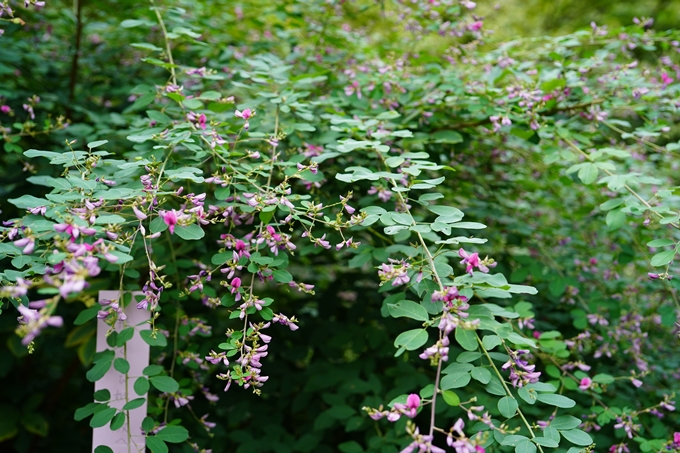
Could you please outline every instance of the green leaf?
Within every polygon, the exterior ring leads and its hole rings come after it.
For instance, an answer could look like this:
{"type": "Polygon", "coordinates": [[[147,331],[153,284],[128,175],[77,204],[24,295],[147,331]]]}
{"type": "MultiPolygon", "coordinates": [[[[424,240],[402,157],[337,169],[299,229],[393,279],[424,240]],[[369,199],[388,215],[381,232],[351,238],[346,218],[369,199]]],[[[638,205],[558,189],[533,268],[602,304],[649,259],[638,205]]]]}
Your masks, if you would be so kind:
{"type": "Polygon", "coordinates": [[[599,171],[597,166],[594,164],[589,162],[585,162],[581,167],[578,172],[578,176],[584,184],[588,185],[593,183],[597,179],[599,171]]]}
{"type": "Polygon", "coordinates": [[[163,333],[159,331],[156,331],[156,338],[153,338],[152,334],[152,330],[148,329],[140,330],[140,335],[145,342],[151,346],[159,346],[163,347],[167,346],[167,340],[163,333]]]}
{"type": "Polygon", "coordinates": [[[546,404],[562,408],[570,408],[575,406],[575,401],[569,398],[562,395],[556,394],[545,394],[541,393],[537,395],[537,400],[546,404]]]}
{"type": "Polygon", "coordinates": [[[21,423],[24,428],[29,432],[36,435],[43,437],[47,436],[49,429],[49,423],[42,414],[34,412],[30,412],[25,414],[21,417],[21,423]]]}
{"type": "Polygon", "coordinates": [[[484,347],[487,351],[494,349],[494,348],[502,343],[502,341],[500,337],[496,335],[487,335],[482,338],[482,343],[484,347]]]}
{"type": "Polygon", "coordinates": [[[555,417],[550,424],[550,428],[551,427],[558,430],[570,430],[578,427],[582,422],[582,420],[573,416],[569,415],[562,415],[555,417]]]}
{"type": "Polygon", "coordinates": [[[116,224],[124,223],[126,220],[125,218],[119,215],[115,214],[109,215],[102,215],[96,218],[95,224],[99,225],[116,224]]]}
{"type": "Polygon", "coordinates": [[[146,399],[144,398],[137,398],[127,402],[122,408],[122,410],[126,411],[128,410],[132,410],[142,406],[145,403],[146,399]]]}
{"type": "Polygon", "coordinates": [[[501,445],[506,446],[516,446],[524,442],[528,442],[529,440],[530,439],[525,436],[519,435],[509,435],[505,437],[501,443],[501,445]]]}
{"type": "Polygon", "coordinates": [[[649,247],[660,247],[673,245],[674,247],[676,244],[676,242],[670,239],[660,238],[662,239],[656,239],[651,241],[646,244],[649,247]]]}
{"type": "Polygon", "coordinates": [[[136,379],[136,380],[133,387],[135,392],[139,395],[144,395],[148,392],[149,388],[149,382],[147,378],[143,377],[140,377],[136,379]]]}
{"type": "Polygon", "coordinates": [[[103,427],[110,422],[117,413],[117,409],[113,408],[107,408],[105,409],[94,414],[94,415],[90,421],[90,427],[95,428],[103,427]]]}
{"type": "Polygon", "coordinates": [[[291,273],[285,270],[283,270],[277,269],[279,270],[274,270],[272,274],[275,280],[280,283],[288,283],[292,281],[293,281],[293,277],[291,273]]]}
{"type": "Polygon", "coordinates": [[[189,435],[188,431],[184,427],[180,426],[167,426],[161,430],[157,433],[155,437],[164,441],[165,442],[175,443],[179,443],[183,442],[188,439],[189,435]]]}
{"type": "Polygon", "coordinates": [[[91,382],[95,382],[101,379],[107,373],[110,368],[112,364],[112,358],[109,360],[104,360],[94,363],[93,367],[86,373],[86,379],[91,382]]]}
{"type": "Polygon", "coordinates": [[[168,226],[161,217],[156,217],[151,221],[150,225],[150,229],[151,233],[163,232],[164,231],[168,229],[168,226]]]}
{"type": "Polygon", "coordinates": [[[395,318],[405,317],[425,322],[429,320],[429,315],[425,307],[412,301],[407,300],[403,300],[393,304],[386,304],[390,315],[395,318]]]}
{"type": "Polygon", "coordinates": [[[127,374],[130,368],[130,364],[129,363],[126,359],[122,358],[116,358],[113,363],[114,368],[119,372],[122,374],[127,374]]]}
{"type": "Polygon", "coordinates": [[[442,394],[444,400],[448,405],[453,406],[458,406],[460,403],[460,399],[458,395],[454,392],[450,390],[445,390],[442,394]]]}
{"type": "Polygon", "coordinates": [[[651,260],[650,263],[652,266],[657,267],[665,266],[671,262],[674,258],[676,253],[674,248],[673,250],[664,251],[654,255],[651,260]]]}
{"type": "Polygon", "coordinates": [[[560,431],[561,435],[567,440],[572,443],[579,446],[588,446],[592,444],[593,440],[589,434],[579,429],[560,431]]]}
{"type": "Polygon", "coordinates": [[[347,441],[349,442],[345,442],[338,445],[338,449],[343,453],[361,453],[364,451],[360,444],[358,442],[354,441],[347,441]]]}
{"type": "Polygon", "coordinates": [[[610,211],[609,211],[606,217],[606,224],[608,225],[610,232],[618,229],[625,223],[626,215],[621,209],[615,209],[610,211]]]}
{"type": "Polygon", "coordinates": [[[608,374],[603,373],[599,373],[593,377],[593,382],[603,384],[610,384],[614,382],[615,381],[614,377],[608,374]]]}
{"type": "Polygon", "coordinates": [[[536,343],[534,339],[525,337],[515,332],[511,332],[513,333],[508,334],[506,338],[508,340],[514,344],[520,346],[524,346],[537,347],[536,343]]]}
{"type": "Polygon", "coordinates": [[[142,428],[145,432],[149,432],[153,430],[155,426],[155,422],[154,422],[153,418],[147,416],[143,419],[142,424],[142,428]]]}
{"type": "Polygon", "coordinates": [[[134,334],[134,328],[132,327],[128,327],[119,332],[116,341],[116,346],[118,347],[122,347],[128,341],[133,338],[134,334]]]}
{"type": "Polygon", "coordinates": [[[396,348],[402,347],[408,350],[414,350],[419,348],[425,344],[428,340],[428,332],[424,329],[414,329],[402,333],[396,338],[394,344],[396,348]]]}
{"type": "Polygon", "coordinates": [[[555,448],[559,446],[559,442],[556,441],[551,438],[545,437],[535,437],[531,439],[535,444],[548,447],[555,448]]]}
{"type": "Polygon", "coordinates": [[[94,453],[114,453],[112,449],[109,447],[104,445],[100,445],[95,448],[94,453]]]}
{"type": "Polygon", "coordinates": [[[457,362],[461,363],[472,362],[477,360],[483,355],[479,352],[473,351],[462,351],[464,352],[460,353],[456,359],[457,362]]]}
{"type": "Polygon", "coordinates": [[[13,199],[6,199],[17,207],[21,209],[27,209],[50,205],[51,203],[47,200],[39,198],[29,195],[22,195],[21,197],[13,199]]]}
{"type": "Polygon", "coordinates": [[[533,405],[536,401],[536,393],[535,391],[531,391],[525,387],[522,387],[518,389],[518,394],[522,399],[528,403],[533,405]]]}
{"type": "Polygon", "coordinates": [[[491,375],[490,371],[486,368],[482,367],[475,367],[471,372],[471,377],[476,380],[484,384],[488,384],[491,379],[491,375]]]}
{"type": "Polygon", "coordinates": [[[153,386],[161,392],[172,393],[176,392],[179,389],[179,385],[176,380],[171,377],[167,376],[156,376],[149,378],[149,380],[153,386]]]}
{"type": "Polygon", "coordinates": [[[543,437],[549,438],[550,439],[558,443],[560,443],[559,442],[561,438],[558,430],[550,426],[547,426],[543,431],[543,437]]]}
{"type": "Polygon", "coordinates": [[[453,207],[448,206],[432,205],[428,205],[427,209],[435,214],[445,217],[450,220],[451,223],[456,222],[464,217],[464,213],[458,209],[453,207]]]}
{"type": "Polygon", "coordinates": [[[93,399],[96,401],[100,401],[102,402],[109,401],[111,397],[110,391],[107,389],[103,389],[96,391],[93,395],[93,399]]]}
{"type": "Polygon", "coordinates": [[[515,448],[515,453],[534,453],[538,450],[535,444],[529,441],[524,441],[526,442],[520,442],[515,448]]]}
{"type": "Polygon", "coordinates": [[[75,411],[74,418],[75,421],[80,421],[93,414],[95,409],[101,404],[94,403],[90,403],[85,406],[80,408],[75,411]]]}
{"type": "Polygon", "coordinates": [[[175,229],[175,233],[180,237],[185,240],[197,240],[201,239],[206,235],[202,228],[195,224],[190,225],[184,226],[177,225],[175,229]]]}
{"type": "Polygon", "coordinates": [[[96,141],[88,143],[87,146],[89,149],[93,149],[97,147],[101,146],[108,143],[108,140],[98,140],[100,141],[96,141]]]}
{"type": "Polygon", "coordinates": [[[518,406],[518,404],[515,398],[507,396],[500,399],[498,403],[498,408],[501,414],[502,415],[507,418],[512,418],[516,413],[518,406]]]}
{"type": "Polygon", "coordinates": [[[432,140],[437,143],[447,143],[451,144],[462,143],[463,139],[462,135],[455,131],[450,130],[446,131],[440,131],[436,132],[431,135],[432,140]]]}
{"type": "Polygon", "coordinates": [[[126,418],[126,416],[124,412],[118,412],[113,418],[110,425],[110,430],[115,431],[119,429],[124,425],[126,418]]]}
{"type": "Polygon", "coordinates": [[[163,367],[159,365],[149,365],[143,369],[142,374],[146,376],[153,376],[159,374],[163,371],[163,367]]]}
{"type": "Polygon", "coordinates": [[[476,351],[478,347],[477,336],[475,330],[468,330],[458,327],[460,328],[455,329],[455,338],[462,348],[468,351],[476,351]]]}
{"type": "Polygon", "coordinates": [[[146,436],[146,444],[149,449],[154,453],[168,453],[168,446],[160,439],[156,437],[152,437],[146,436]]]}
{"type": "Polygon", "coordinates": [[[447,375],[441,379],[440,384],[442,390],[447,390],[453,388],[461,388],[466,386],[470,382],[471,378],[470,372],[458,372],[447,375]]]}
{"type": "Polygon", "coordinates": [[[614,198],[616,199],[612,199],[608,200],[600,205],[600,209],[605,212],[615,208],[623,204],[624,200],[620,198],[614,198]]]}

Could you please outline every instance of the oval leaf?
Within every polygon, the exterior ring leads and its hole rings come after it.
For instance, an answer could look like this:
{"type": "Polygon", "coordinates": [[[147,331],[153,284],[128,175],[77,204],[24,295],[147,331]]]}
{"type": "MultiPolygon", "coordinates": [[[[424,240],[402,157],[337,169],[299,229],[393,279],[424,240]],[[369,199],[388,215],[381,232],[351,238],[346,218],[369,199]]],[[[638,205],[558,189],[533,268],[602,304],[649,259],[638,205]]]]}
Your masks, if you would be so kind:
{"type": "Polygon", "coordinates": [[[408,350],[414,350],[419,348],[425,344],[428,340],[428,332],[424,329],[414,329],[402,333],[396,338],[394,343],[395,347],[402,347],[408,350]]]}
{"type": "Polygon", "coordinates": [[[390,314],[393,318],[405,317],[425,322],[429,319],[429,315],[425,307],[412,301],[407,300],[403,300],[393,304],[387,304],[387,307],[390,314]]]}
{"type": "Polygon", "coordinates": [[[507,418],[512,418],[516,413],[518,406],[518,404],[514,397],[507,396],[500,399],[498,403],[498,408],[501,414],[502,415],[507,418]]]}
{"type": "Polygon", "coordinates": [[[562,395],[554,394],[537,394],[536,396],[537,400],[546,404],[562,408],[570,408],[575,406],[575,401],[569,398],[562,395]]]}
{"type": "Polygon", "coordinates": [[[174,393],[179,389],[179,385],[176,380],[168,376],[155,376],[150,378],[149,379],[150,383],[157,389],[162,392],[170,393],[174,393]]]}
{"type": "Polygon", "coordinates": [[[592,444],[593,440],[589,434],[581,430],[577,429],[572,430],[560,431],[561,435],[567,440],[572,443],[579,446],[588,446],[592,444]]]}

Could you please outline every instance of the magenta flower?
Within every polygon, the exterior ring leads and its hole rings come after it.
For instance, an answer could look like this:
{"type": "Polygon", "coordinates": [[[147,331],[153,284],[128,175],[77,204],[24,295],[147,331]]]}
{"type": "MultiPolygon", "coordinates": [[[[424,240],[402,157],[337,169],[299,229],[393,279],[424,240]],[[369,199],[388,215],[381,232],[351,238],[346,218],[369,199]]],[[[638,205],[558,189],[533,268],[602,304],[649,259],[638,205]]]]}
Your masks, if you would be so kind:
{"type": "Polygon", "coordinates": [[[398,412],[396,415],[395,420],[390,420],[390,417],[388,415],[388,420],[392,421],[396,421],[399,417],[399,413],[402,413],[406,415],[411,418],[414,418],[417,414],[417,410],[420,406],[421,402],[419,395],[415,394],[410,394],[407,398],[406,404],[398,403],[394,403],[394,409],[398,412]]]}
{"type": "Polygon", "coordinates": [[[488,267],[485,271],[480,262],[478,253],[474,253],[470,254],[466,252],[462,247],[459,251],[459,255],[462,259],[461,264],[467,264],[466,272],[473,276],[473,270],[475,267],[479,268],[483,272],[488,272],[488,267]]]}
{"type": "Polygon", "coordinates": [[[11,110],[11,108],[7,105],[4,105],[0,106],[0,111],[3,113],[8,114],[11,110]]]}
{"type": "Polygon", "coordinates": [[[168,227],[171,234],[174,234],[175,226],[178,221],[178,217],[177,213],[174,209],[170,211],[160,211],[159,213],[168,227]]]}
{"type": "Polygon", "coordinates": [[[235,112],[235,116],[239,118],[241,118],[247,121],[253,116],[254,116],[255,112],[250,110],[251,109],[245,109],[242,111],[236,110],[235,112]]]}
{"type": "Polygon", "coordinates": [[[236,277],[232,280],[230,287],[231,285],[231,291],[230,289],[231,294],[235,294],[235,298],[236,302],[241,300],[241,295],[238,289],[240,288],[241,284],[242,283],[240,278],[236,277]]]}
{"type": "Polygon", "coordinates": [[[666,72],[662,72],[661,77],[662,83],[664,86],[665,87],[673,82],[673,80],[666,72]]]}
{"type": "Polygon", "coordinates": [[[590,388],[591,388],[593,381],[589,377],[585,377],[580,380],[579,388],[582,390],[587,390],[590,388]]]}
{"type": "Polygon", "coordinates": [[[462,259],[461,264],[466,264],[466,272],[473,276],[473,269],[478,268],[481,272],[485,273],[489,273],[489,267],[495,267],[497,263],[487,257],[483,260],[480,260],[478,253],[470,253],[466,252],[462,247],[458,253],[462,259]]]}

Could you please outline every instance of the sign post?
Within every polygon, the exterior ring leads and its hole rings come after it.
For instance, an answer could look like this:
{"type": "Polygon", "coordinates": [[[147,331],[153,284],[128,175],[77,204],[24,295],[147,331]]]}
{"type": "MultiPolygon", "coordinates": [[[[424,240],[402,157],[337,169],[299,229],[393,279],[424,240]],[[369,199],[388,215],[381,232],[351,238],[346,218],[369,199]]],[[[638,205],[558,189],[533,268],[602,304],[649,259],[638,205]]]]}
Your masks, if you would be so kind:
{"type": "MultiPolygon", "coordinates": [[[[149,365],[149,345],[143,341],[139,333],[140,330],[148,329],[149,311],[136,308],[134,301],[123,310],[128,319],[116,322],[114,329],[119,332],[126,326],[135,328],[134,336],[122,347],[115,349],[115,357],[124,357],[131,364],[127,377],[111,367],[101,380],[95,381],[95,391],[109,389],[111,396],[110,407],[121,409],[127,401],[138,397],[133,388],[134,383],[137,377],[142,376],[142,370],[149,365]]],[[[142,406],[128,411],[129,419],[119,430],[112,431],[108,425],[93,430],[93,450],[101,444],[110,447],[114,453],[145,453],[145,437],[142,432],[141,425],[147,413],[147,400],[142,406]],[[128,436],[128,425],[131,429],[128,436]]],[[[106,339],[106,334],[110,326],[98,318],[97,325],[96,352],[109,349],[106,339]]],[[[118,291],[99,291],[99,300],[120,300],[122,305],[122,294],[118,291]]]]}

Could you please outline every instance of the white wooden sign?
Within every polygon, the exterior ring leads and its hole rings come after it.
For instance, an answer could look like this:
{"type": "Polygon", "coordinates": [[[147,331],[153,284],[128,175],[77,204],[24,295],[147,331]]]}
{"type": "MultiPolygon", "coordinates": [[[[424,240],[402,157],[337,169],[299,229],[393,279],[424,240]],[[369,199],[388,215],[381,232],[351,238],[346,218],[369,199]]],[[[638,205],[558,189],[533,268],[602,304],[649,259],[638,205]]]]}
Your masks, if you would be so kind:
{"type": "MultiPolygon", "coordinates": [[[[128,318],[124,321],[118,321],[114,327],[119,332],[126,326],[135,328],[134,336],[126,344],[126,359],[130,365],[130,369],[128,373],[127,392],[129,401],[139,397],[134,391],[133,386],[136,379],[142,375],[142,370],[149,365],[149,346],[140,336],[139,331],[150,328],[149,324],[145,323],[150,318],[150,311],[137,309],[133,300],[124,310],[128,318]]],[[[113,432],[108,425],[93,430],[93,451],[97,446],[104,445],[110,447],[114,453],[145,453],[145,437],[142,433],[141,424],[147,413],[147,402],[141,406],[128,412],[130,417],[129,423],[131,434],[128,440],[128,422],[121,428],[113,432]]],[[[95,382],[95,391],[107,389],[111,392],[110,406],[119,409],[126,403],[126,385],[125,376],[117,371],[112,366],[102,379],[95,382]]],[[[102,319],[97,320],[97,331],[96,352],[102,351],[109,348],[106,342],[106,334],[110,328],[102,319]]],[[[99,291],[99,300],[120,300],[121,296],[118,291],[99,291]]],[[[116,348],[116,357],[123,357],[125,352],[123,348],[116,348]]]]}

